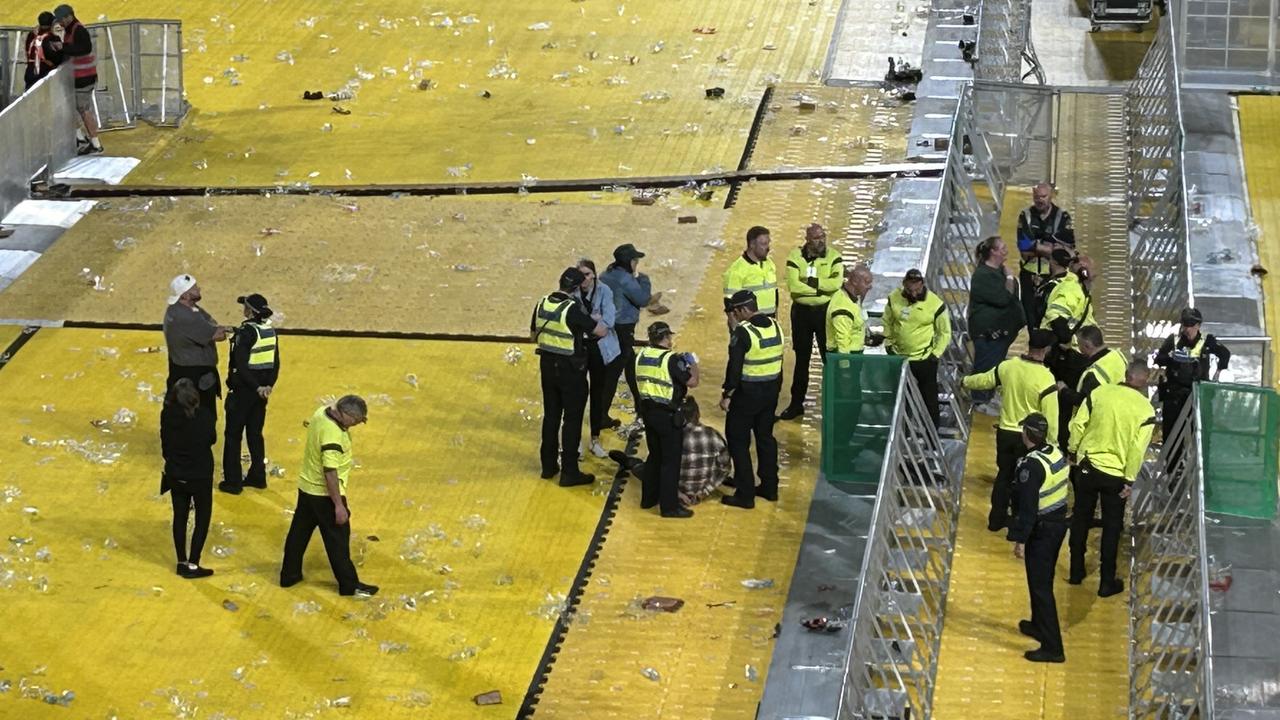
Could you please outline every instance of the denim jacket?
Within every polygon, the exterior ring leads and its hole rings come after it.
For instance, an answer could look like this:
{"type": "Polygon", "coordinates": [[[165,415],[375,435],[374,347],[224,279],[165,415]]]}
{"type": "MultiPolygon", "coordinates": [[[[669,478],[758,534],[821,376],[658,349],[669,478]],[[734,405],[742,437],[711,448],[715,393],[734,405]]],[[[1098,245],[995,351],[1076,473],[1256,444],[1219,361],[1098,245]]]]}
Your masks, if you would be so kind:
{"type": "Polygon", "coordinates": [[[647,275],[641,274],[634,276],[626,269],[611,266],[599,279],[612,290],[616,308],[616,324],[637,324],[640,317],[640,309],[648,304],[651,298],[651,284],[647,275]]]}
{"type": "MultiPolygon", "coordinates": [[[[609,286],[601,282],[597,282],[595,292],[592,298],[589,314],[594,315],[599,315],[608,332],[605,336],[598,338],[597,342],[603,362],[607,365],[611,363],[621,355],[620,342],[614,330],[616,312],[613,292],[609,286]]],[[[585,305],[585,299],[581,295],[580,290],[580,297],[585,305]]]]}

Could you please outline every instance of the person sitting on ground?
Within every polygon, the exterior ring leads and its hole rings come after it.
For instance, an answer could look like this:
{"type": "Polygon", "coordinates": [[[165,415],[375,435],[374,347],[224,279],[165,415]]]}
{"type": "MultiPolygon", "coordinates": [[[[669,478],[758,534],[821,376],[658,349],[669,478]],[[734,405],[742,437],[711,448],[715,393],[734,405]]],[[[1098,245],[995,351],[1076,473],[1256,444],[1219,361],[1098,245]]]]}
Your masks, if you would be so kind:
{"type": "MultiPolygon", "coordinates": [[[[679,488],[680,501],[686,506],[695,504],[710,496],[731,477],[732,467],[726,439],[718,430],[701,423],[700,408],[694,397],[686,397],[679,410],[685,424],[683,430],[679,488]]],[[[644,462],[617,450],[609,451],[609,456],[620,465],[621,470],[640,477],[644,470],[644,462]]]]}
{"type": "Polygon", "coordinates": [[[212,447],[216,442],[216,419],[212,409],[201,404],[200,394],[192,380],[184,377],[177,380],[166,394],[160,420],[161,443],[164,466],[161,482],[161,494],[171,492],[173,512],[172,531],[177,559],[176,573],[187,580],[211,576],[214,571],[200,566],[200,559],[211,521],[214,462],[212,447]],[[189,515],[194,506],[195,520],[188,551],[186,534],[189,515]]]}

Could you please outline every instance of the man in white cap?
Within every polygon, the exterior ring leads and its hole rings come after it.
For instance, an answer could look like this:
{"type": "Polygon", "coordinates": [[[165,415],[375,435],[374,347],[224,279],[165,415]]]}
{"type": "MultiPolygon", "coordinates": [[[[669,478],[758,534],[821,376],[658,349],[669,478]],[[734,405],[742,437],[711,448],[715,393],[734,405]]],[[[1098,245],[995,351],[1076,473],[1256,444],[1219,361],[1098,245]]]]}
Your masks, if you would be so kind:
{"type": "Polygon", "coordinates": [[[226,340],[227,328],[220,326],[198,303],[203,298],[194,276],[183,274],[172,279],[163,326],[169,364],[169,371],[166,387],[170,390],[178,379],[186,377],[193,381],[200,393],[202,406],[210,409],[216,416],[217,399],[221,397],[221,383],[218,371],[218,355],[215,343],[226,340]]]}

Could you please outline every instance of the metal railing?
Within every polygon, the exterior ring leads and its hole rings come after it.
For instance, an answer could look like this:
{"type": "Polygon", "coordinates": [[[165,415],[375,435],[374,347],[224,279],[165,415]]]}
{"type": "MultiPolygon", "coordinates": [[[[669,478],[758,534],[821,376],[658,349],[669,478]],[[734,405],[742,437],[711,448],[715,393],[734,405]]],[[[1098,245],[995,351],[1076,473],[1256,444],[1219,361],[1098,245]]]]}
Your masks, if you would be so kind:
{"type": "Polygon", "coordinates": [[[1025,79],[1023,64],[1029,53],[1031,18],[1030,0],[983,0],[978,6],[977,62],[974,68],[974,80],[1018,83],[1025,79]]]}
{"type": "Polygon", "coordinates": [[[842,695],[837,717],[843,720],[879,718],[928,718],[931,714],[946,598],[959,518],[961,478],[945,465],[942,444],[929,418],[916,383],[904,363],[899,382],[897,399],[866,547],[861,585],[851,615],[852,628],[842,695]]]}
{"type": "MultiPolygon", "coordinates": [[[[176,20],[135,19],[87,25],[93,37],[98,73],[98,85],[93,97],[95,115],[99,126],[104,130],[134,127],[139,119],[154,125],[177,127],[189,108],[184,94],[181,22],[176,20]]],[[[26,64],[23,43],[29,27],[0,27],[0,108],[21,95],[26,64]]]]}
{"type": "Polygon", "coordinates": [[[1130,692],[1129,717],[1135,720],[1185,720],[1213,717],[1211,642],[1209,627],[1209,579],[1205,561],[1206,545],[1199,403],[1194,392],[1162,448],[1159,460],[1146,462],[1133,487],[1132,564],[1130,586],[1130,692]]]}
{"type": "Polygon", "coordinates": [[[1181,95],[1176,43],[1168,19],[1162,19],[1155,39],[1126,95],[1129,143],[1129,214],[1132,238],[1131,267],[1134,303],[1133,340],[1135,356],[1151,355],[1171,330],[1181,308],[1186,307],[1191,296],[1188,217],[1186,211],[1186,186],[1182,157],[1185,132],[1182,124],[1181,95]]]}

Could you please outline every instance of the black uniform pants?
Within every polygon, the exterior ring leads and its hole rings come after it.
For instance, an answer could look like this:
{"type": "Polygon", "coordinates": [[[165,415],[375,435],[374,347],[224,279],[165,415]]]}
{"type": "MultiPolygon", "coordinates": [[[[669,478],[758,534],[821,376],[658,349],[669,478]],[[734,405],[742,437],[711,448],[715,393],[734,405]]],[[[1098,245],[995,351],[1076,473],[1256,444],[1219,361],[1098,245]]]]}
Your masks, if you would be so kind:
{"type": "Polygon", "coordinates": [[[1075,484],[1075,501],[1072,513],[1070,540],[1070,572],[1073,579],[1085,576],[1085,558],[1089,530],[1099,501],[1101,501],[1102,519],[1101,559],[1100,564],[1100,588],[1112,585],[1116,580],[1116,564],[1126,502],[1120,495],[1126,484],[1123,478],[1105,473],[1094,468],[1086,462],[1079,466],[1075,484]]]}
{"type": "Polygon", "coordinates": [[[168,376],[166,382],[166,392],[172,389],[178,380],[184,378],[190,379],[196,387],[199,393],[201,406],[210,410],[214,415],[216,424],[217,412],[217,401],[221,396],[222,383],[216,367],[200,366],[177,366],[170,361],[168,376]]]}
{"type": "Polygon", "coordinates": [[[588,398],[588,386],[585,368],[578,369],[570,359],[543,354],[539,356],[544,410],[540,456],[543,475],[554,475],[558,468],[562,480],[575,479],[579,476],[578,456],[584,414],[588,398]]]}
{"type": "Polygon", "coordinates": [[[678,493],[683,431],[675,425],[673,409],[644,400],[642,411],[645,435],[649,453],[641,472],[642,488],[641,507],[647,509],[659,504],[663,514],[678,510],[681,505],[678,493]]]}
{"type": "Polygon", "coordinates": [[[621,364],[621,357],[614,359],[613,363],[605,364],[598,344],[593,342],[588,349],[588,359],[589,399],[588,420],[591,437],[598,437],[605,428],[605,423],[615,395],[618,376],[614,366],[621,364]]]}
{"type": "Polygon", "coordinates": [[[917,384],[929,416],[935,428],[940,427],[940,410],[938,394],[938,378],[939,362],[937,358],[932,357],[921,360],[909,360],[909,369],[917,384]]]}
{"type": "MultiPolygon", "coordinates": [[[[285,543],[281,575],[281,584],[290,584],[301,579],[303,559],[310,540],[315,530],[319,528],[328,559],[341,594],[353,594],[359,581],[355,566],[350,557],[350,522],[340,526],[336,524],[334,503],[330,497],[313,495],[299,491],[297,504],[285,543]]],[[[345,495],[342,499],[344,507],[348,507],[345,495]]]]}
{"type": "Polygon", "coordinates": [[[1162,434],[1162,442],[1167,444],[1172,438],[1173,431],[1178,419],[1182,413],[1186,404],[1190,398],[1190,389],[1180,386],[1167,385],[1162,394],[1162,416],[1161,420],[1162,434]]]}
{"type": "Polygon", "coordinates": [[[1043,318],[1043,310],[1040,306],[1036,291],[1041,279],[1039,275],[1021,269],[1019,273],[1020,296],[1024,309],[1028,329],[1038,328],[1043,318]]]}
{"type": "Polygon", "coordinates": [[[790,408],[801,409],[808,389],[810,373],[810,363],[814,342],[816,338],[820,358],[825,364],[826,344],[826,304],[814,306],[801,304],[792,302],[790,316],[793,347],[796,359],[791,388],[790,408]]]}
{"type": "Polygon", "coordinates": [[[1017,461],[1026,454],[1027,450],[1022,440],[1021,432],[999,428],[996,437],[996,454],[997,472],[991,493],[991,506],[988,519],[988,530],[996,531],[1008,526],[1010,516],[1015,512],[1012,485],[1017,461]]]}
{"type": "Polygon", "coordinates": [[[1024,556],[1031,611],[1031,622],[1035,628],[1042,650],[1055,654],[1063,654],[1063,645],[1053,586],[1057,561],[1068,527],[1065,514],[1044,516],[1037,520],[1026,543],[1024,556]]]}
{"type": "Polygon", "coordinates": [[[198,566],[211,522],[212,500],[212,477],[199,480],[171,480],[169,484],[173,512],[172,533],[178,563],[189,562],[198,566]],[[188,550],[186,533],[190,514],[194,508],[195,516],[188,550]]]}
{"type": "Polygon", "coordinates": [[[638,416],[640,412],[639,405],[641,401],[635,374],[635,323],[621,323],[614,326],[614,331],[618,338],[621,351],[621,355],[615,362],[609,383],[611,387],[616,388],[618,378],[624,375],[638,416]]]}
{"type": "Polygon", "coordinates": [[[779,379],[765,382],[743,382],[731,398],[725,426],[725,434],[734,469],[735,494],[739,499],[753,500],[756,494],[755,479],[750,449],[753,435],[755,440],[761,494],[772,497],[776,496],[778,488],[778,448],[773,432],[781,384],[779,379]]]}
{"type": "Polygon", "coordinates": [[[227,394],[225,406],[224,450],[222,467],[224,483],[240,487],[245,480],[252,484],[266,484],[265,451],[263,432],[268,401],[255,392],[247,390],[232,390],[227,394]],[[242,475],[241,454],[242,435],[246,442],[251,459],[248,473],[242,475]]]}

